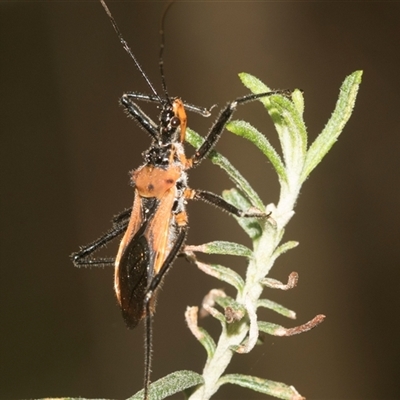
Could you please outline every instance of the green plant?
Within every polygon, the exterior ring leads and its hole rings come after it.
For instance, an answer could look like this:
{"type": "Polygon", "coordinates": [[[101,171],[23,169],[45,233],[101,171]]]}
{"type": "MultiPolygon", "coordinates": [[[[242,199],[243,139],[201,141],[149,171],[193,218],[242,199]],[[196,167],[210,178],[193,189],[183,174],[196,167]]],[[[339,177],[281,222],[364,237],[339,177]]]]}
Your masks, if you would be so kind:
{"type": "MultiPolygon", "coordinates": [[[[322,322],[324,315],[318,315],[312,320],[302,325],[288,329],[278,325],[258,320],[256,311],[260,307],[265,307],[289,318],[295,318],[294,312],[272,301],[260,298],[265,287],[285,290],[294,287],[297,281],[297,274],[292,272],[286,285],[267,276],[276,259],[282,254],[298,245],[295,241],[282,242],[285,227],[294,214],[293,210],[302,185],[330,149],[342,131],[352,112],[363,71],[356,71],[345,79],[341,87],[339,97],[334,112],[323,130],[309,147],[307,133],[303,118],[304,100],[301,90],[294,91],[290,99],[279,94],[260,99],[274,122],[281,143],[282,156],[273,148],[267,138],[248,123],[241,121],[233,121],[228,124],[227,130],[252,142],[268,159],[277,173],[280,185],[280,197],[277,205],[265,205],[243,176],[230,163],[226,158],[214,151],[209,156],[212,162],[226,171],[236,187],[223,193],[224,198],[241,209],[252,209],[265,210],[269,217],[264,219],[237,218],[238,222],[253,242],[253,249],[248,248],[240,244],[220,241],[197,246],[186,246],[187,253],[201,252],[211,254],[229,254],[248,258],[248,266],[245,279],[231,269],[224,266],[203,264],[193,256],[193,260],[201,270],[234,287],[237,292],[235,300],[219,290],[211,290],[202,309],[220,321],[222,330],[217,343],[197,322],[198,307],[189,307],[185,315],[189,328],[206,350],[207,359],[202,376],[189,371],[180,371],[184,376],[193,379],[192,385],[198,385],[190,395],[190,400],[207,400],[224,384],[231,383],[282,399],[303,399],[293,386],[256,377],[235,374],[223,375],[234,353],[247,353],[255,347],[260,331],[277,336],[288,336],[307,331],[322,322]],[[215,307],[215,303],[222,307],[223,313],[215,307]]],[[[269,92],[269,88],[253,76],[243,73],[239,75],[244,85],[254,93],[269,92]]],[[[186,140],[197,149],[202,142],[202,138],[190,129],[186,140]]],[[[174,392],[186,389],[192,384],[171,374],[171,378],[177,382],[174,392]]],[[[162,394],[150,386],[151,399],[163,399],[162,394]]],[[[132,398],[140,399],[140,392],[132,398]]]]}

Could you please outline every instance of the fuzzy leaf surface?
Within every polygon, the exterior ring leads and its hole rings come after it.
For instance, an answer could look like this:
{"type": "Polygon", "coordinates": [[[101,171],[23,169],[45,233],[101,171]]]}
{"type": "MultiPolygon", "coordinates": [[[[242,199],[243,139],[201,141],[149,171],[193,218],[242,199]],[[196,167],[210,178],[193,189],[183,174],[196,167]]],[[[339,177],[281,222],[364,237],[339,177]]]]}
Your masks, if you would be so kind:
{"type": "MultiPolygon", "coordinates": [[[[161,400],[166,398],[176,393],[181,392],[189,388],[203,383],[203,379],[201,375],[192,371],[183,370],[181,371],[177,371],[166,376],[158,380],[150,385],[149,390],[149,397],[153,400],[161,400]]],[[[128,399],[129,400],[143,400],[144,393],[143,389],[128,399]]]]}
{"type": "Polygon", "coordinates": [[[236,374],[230,374],[222,377],[219,381],[220,385],[228,383],[234,384],[243,387],[248,388],[255,391],[285,400],[304,400],[305,398],[299,394],[293,386],[289,386],[283,383],[264,379],[256,377],[246,375],[236,374]]]}
{"type": "Polygon", "coordinates": [[[340,89],[339,97],[334,111],[324,129],[311,145],[307,153],[304,169],[302,175],[302,181],[306,180],[311,172],[321,161],[331,148],[338,138],[351,115],[354,107],[358,91],[362,77],[362,71],[355,71],[345,79],[340,89]]]}

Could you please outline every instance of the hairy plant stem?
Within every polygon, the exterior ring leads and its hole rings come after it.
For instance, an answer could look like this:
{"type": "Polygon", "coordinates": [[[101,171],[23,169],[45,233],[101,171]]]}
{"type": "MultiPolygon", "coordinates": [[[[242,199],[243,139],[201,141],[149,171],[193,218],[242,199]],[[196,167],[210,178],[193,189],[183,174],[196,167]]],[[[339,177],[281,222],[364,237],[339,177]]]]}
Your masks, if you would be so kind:
{"type": "MultiPolygon", "coordinates": [[[[272,147],[266,138],[250,125],[241,121],[233,121],[227,126],[228,130],[251,141],[267,156],[277,172],[281,190],[277,207],[272,204],[266,207],[269,217],[260,222],[260,234],[252,232],[248,226],[242,225],[253,241],[253,251],[249,261],[244,285],[233,285],[239,290],[235,302],[245,310],[244,317],[233,322],[214,309],[216,318],[221,321],[222,331],[216,346],[210,336],[207,347],[208,358],[203,373],[204,384],[197,387],[189,400],[208,400],[224,383],[232,383],[283,399],[304,399],[293,387],[284,384],[236,374],[223,375],[235,352],[243,354],[249,352],[256,344],[260,330],[264,332],[268,323],[261,321],[258,324],[256,311],[265,285],[268,286],[266,279],[274,262],[279,255],[296,246],[296,242],[281,243],[285,227],[294,214],[293,210],[300,192],[300,188],[311,172],[327,153],[337,139],[351,114],[362,75],[362,71],[357,71],[346,78],[341,88],[340,95],[335,110],[323,131],[308,148],[307,131],[303,120],[304,100],[301,91],[294,91],[291,102],[284,96],[271,96],[261,100],[267,108],[276,126],[282,150],[282,158],[272,147]]],[[[293,328],[275,327],[267,333],[279,336],[288,336],[304,332],[318,325],[326,317],[321,314],[304,324],[293,328]]],[[[270,90],[262,82],[247,74],[241,74],[242,82],[254,93],[265,93],[270,90]]],[[[242,192],[249,198],[252,193],[248,186],[242,187],[241,183],[246,181],[242,179],[239,173],[231,167],[227,169],[223,166],[242,192]]],[[[293,287],[293,279],[298,274],[292,273],[287,285],[274,286],[286,290],[293,287]]],[[[222,280],[219,275],[221,268],[208,270],[203,267],[204,271],[222,280]]],[[[201,341],[203,333],[197,330],[197,318],[195,329],[191,328],[197,338],[201,341]]],[[[238,277],[236,283],[242,278],[238,277]]]]}
{"type": "MultiPolygon", "coordinates": [[[[271,218],[264,222],[263,234],[254,242],[253,255],[249,262],[244,290],[236,296],[236,301],[246,307],[247,311],[253,310],[256,319],[257,303],[264,288],[260,282],[267,275],[273,264],[274,260],[273,254],[280,243],[285,226],[293,214],[293,210],[299,191],[300,185],[298,180],[293,183],[290,191],[289,185],[282,185],[282,190],[278,206],[272,211],[271,218]]],[[[222,324],[222,332],[219,338],[214,355],[207,363],[203,371],[204,385],[200,386],[191,396],[189,400],[208,400],[220,388],[219,379],[225,371],[237,349],[243,348],[243,341],[253,342],[245,352],[249,351],[254,346],[258,336],[258,329],[253,325],[257,332],[251,335],[252,324],[248,322],[252,316],[250,315],[242,320],[231,324],[222,324]]]]}

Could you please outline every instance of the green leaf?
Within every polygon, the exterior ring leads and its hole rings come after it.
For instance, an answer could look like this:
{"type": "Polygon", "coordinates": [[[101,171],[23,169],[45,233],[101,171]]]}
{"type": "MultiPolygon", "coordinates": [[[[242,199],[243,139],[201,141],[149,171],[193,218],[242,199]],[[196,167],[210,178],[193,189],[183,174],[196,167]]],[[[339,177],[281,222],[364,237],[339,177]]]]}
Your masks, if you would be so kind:
{"type": "MultiPolygon", "coordinates": [[[[260,80],[252,75],[247,73],[239,73],[239,77],[244,86],[246,87],[252,92],[256,94],[261,93],[266,93],[271,91],[271,89],[260,80]]],[[[262,99],[262,100],[267,102],[268,104],[269,102],[269,98],[267,97],[262,99]]]]}
{"type": "MultiPolygon", "coordinates": [[[[263,207],[263,202],[255,191],[248,182],[224,156],[214,150],[213,149],[208,156],[212,163],[220,167],[227,173],[229,177],[235,184],[248,198],[253,206],[259,209],[263,207]]],[[[204,141],[202,137],[192,130],[188,128],[186,132],[186,141],[190,144],[195,148],[198,149],[204,141]]]]}
{"type": "Polygon", "coordinates": [[[277,336],[282,336],[278,333],[283,329],[285,329],[283,327],[277,324],[267,322],[263,321],[258,321],[258,327],[260,331],[266,333],[270,335],[277,336]]]}
{"type": "Polygon", "coordinates": [[[47,397],[40,400],[108,400],[106,399],[88,399],[81,397],[59,397],[55,398],[51,397],[47,397]]]}
{"type": "Polygon", "coordinates": [[[284,316],[292,319],[296,319],[296,313],[293,311],[273,301],[265,299],[261,299],[257,301],[257,307],[260,307],[267,308],[280,314],[284,316]]]}
{"type": "MultiPolygon", "coordinates": [[[[242,82],[251,92],[255,94],[271,92],[271,89],[267,86],[259,79],[249,74],[245,73],[240,73],[239,77],[242,82]]],[[[281,118],[278,112],[274,109],[272,101],[275,96],[268,96],[258,99],[264,106],[268,111],[274,123],[279,134],[280,132],[281,118]]]]}
{"type": "Polygon", "coordinates": [[[269,160],[275,169],[278,175],[279,179],[286,182],[287,178],[286,174],[285,167],[279,155],[270,143],[266,137],[255,128],[247,122],[241,121],[235,120],[237,121],[232,121],[226,126],[227,130],[250,141],[258,147],[261,151],[269,160]]]}
{"type": "MultiPolygon", "coordinates": [[[[286,178],[284,182],[290,181],[296,178],[302,172],[307,145],[307,134],[305,125],[302,117],[302,113],[304,106],[299,93],[295,91],[294,98],[295,104],[285,96],[281,95],[274,95],[259,99],[267,109],[274,123],[279,136],[283,154],[284,162],[286,166],[286,178]]],[[[248,74],[242,73],[239,76],[245,86],[256,94],[270,91],[269,87],[256,78],[248,74]]]]}
{"type": "Polygon", "coordinates": [[[303,183],[305,181],[311,172],[321,161],[331,148],[338,138],[352,113],[362,76],[362,71],[356,71],[345,79],[340,89],[339,99],[338,100],[334,112],[323,130],[310,147],[307,153],[304,167],[301,178],[303,183]]]}
{"type": "MultiPolygon", "coordinates": [[[[191,387],[204,383],[202,376],[192,371],[187,371],[183,370],[172,373],[158,380],[150,385],[149,390],[149,398],[152,400],[161,400],[167,398],[167,397],[191,387]]],[[[127,400],[143,400],[144,390],[141,390],[133,396],[127,400]]]]}
{"type": "Polygon", "coordinates": [[[286,328],[282,326],[268,322],[260,321],[257,322],[259,331],[261,331],[271,335],[280,337],[285,336],[291,336],[303,333],[313,329],[324,321],[326,315],[320,314],[317,315],[311,320],[301,325],[290,328],[286,328]]]}
{"type": "MultiPolygon", "coordinates": [[[[262,229],[260,223],[260,219],[256,218],[249,218],[251,217],[241,218],[235,217],[239,224],[242,228],[249,236],[252,240],[256,240],[260,237],[262,233],[262,229]]],[[[240,190],[234,189],[222,191],[222,197],[226,200],[233,205],[240,209],[244,210],[248,210],[251,206],[251,204],[244,194],[240,190]]],[[[261,209],[265,209],[264,205],[261,209]]]]}
{"type": "Polygon", "coordinates": [[[288,170],[297,171],[301,170],[303,168],[304,158],[306,154],[307,144],[307,131],[302,117],[294,103],[285,97],[283,96],[271,96],[271,105],[280,117],[279,128],[277,127],[278,132],[284,158],[287,170],[287,174],[289,174],[288,170]]]}
{"type": "Polygon", "coordinates": [[[304,400],[305,398],[300,395],[293,386],[289,386],[283,383],[268,380],[256,377],[246,375],[236,374],[230,374],[222,377],[218,380],[219,385],[230,383],[256,391],[265,394],[286,400],[304,400]]]}
{"type": "Polygon", "coordinates": [[[185,317],[188,327],[197,340],[202,344],[205,349],[207,353],[207,360],[211,360],[214,355],[216,348],[215,342],[208,332],[205,329],[198,326],[198,318],[199,314],[198,307],[195,306],[191,307],[187,307],[185,314],[185,317]]]}
{"type": "Polygon", "coordinates": [[[209,275],[214,277],[231,285],[237,289],[239,293],[242,293],[244,286],[244,282],[241,276],[231,269],[217,264],[206,264],[196,260],[195,262],[198,268],[209,275]]]}
{"type": "Polygon", "coordinates": [[[200,327],[198,327],[198,331],[199,335],[197,336],[196,337],[202,345],[206,351],[207,355],[207,359],[211,359],[214,355],[216,349],[216,345],[214,340],[208,332],[204,328],[200,327]]]}
{"type": "Polygon", "coordinates": [[[275,260],[281,255],[289,250],[294,248],[298,246],[299,244],[299,242],[295,241],[288,241],[276,248],[271,258],[274,260],[275,260]]]}
{"type": "Polygon", "coordinates": [[[243,245],[232,242],[224,241],[215,241],[196,246],[188,246],[188,249],[195,252],[200,252],[208,254],[230,255],[251,258],[253,253],[249,248],[243,245]]]}
{"type": "Polygon", "coordinates": [[[304,113],[304,97],[301,91],[297,89],[292,93],[292,100],[298,112],[302,117],[304,113]]]}

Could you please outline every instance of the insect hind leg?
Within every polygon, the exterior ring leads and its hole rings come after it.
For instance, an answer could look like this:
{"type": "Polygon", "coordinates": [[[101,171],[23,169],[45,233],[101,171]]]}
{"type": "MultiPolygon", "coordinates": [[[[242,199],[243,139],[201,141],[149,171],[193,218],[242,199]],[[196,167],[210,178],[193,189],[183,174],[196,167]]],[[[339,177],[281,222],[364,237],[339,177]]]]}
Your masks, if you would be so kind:
{"type": "MultiPolygon", "coordinates": [[[[115,260],[114,258],[91,258],[90,256],[111,241],[121,234],[125,231],[127,227],[128,222],[125,218],[125,220],[116,222],[114,220],[114,225],[112,229],[111,229],[98,239],[86,246],[80,249],[80,251],[71,254],[71,258],[75,267],[102,267],[106,266],[113,265],[115,260]]],[[[116,218],[122,215],[126,210],[118,216],[116,218]]]]}
{"type": "Polygon", "coordinates": [[[155,293],[165,275],[171,267],[173,262],[180,252],[184,244],[187,233],[187,227],[184,226],[179,228],[178,234],[173,246],[160,269],[157,275],[155,275],[149,284],[145,297],[144,306],[146,311],[145,324],[145,365],[144,388],[144,399],[149,399],[149,391],[151,367],[152,341],[152,301],[155,293]]]}

